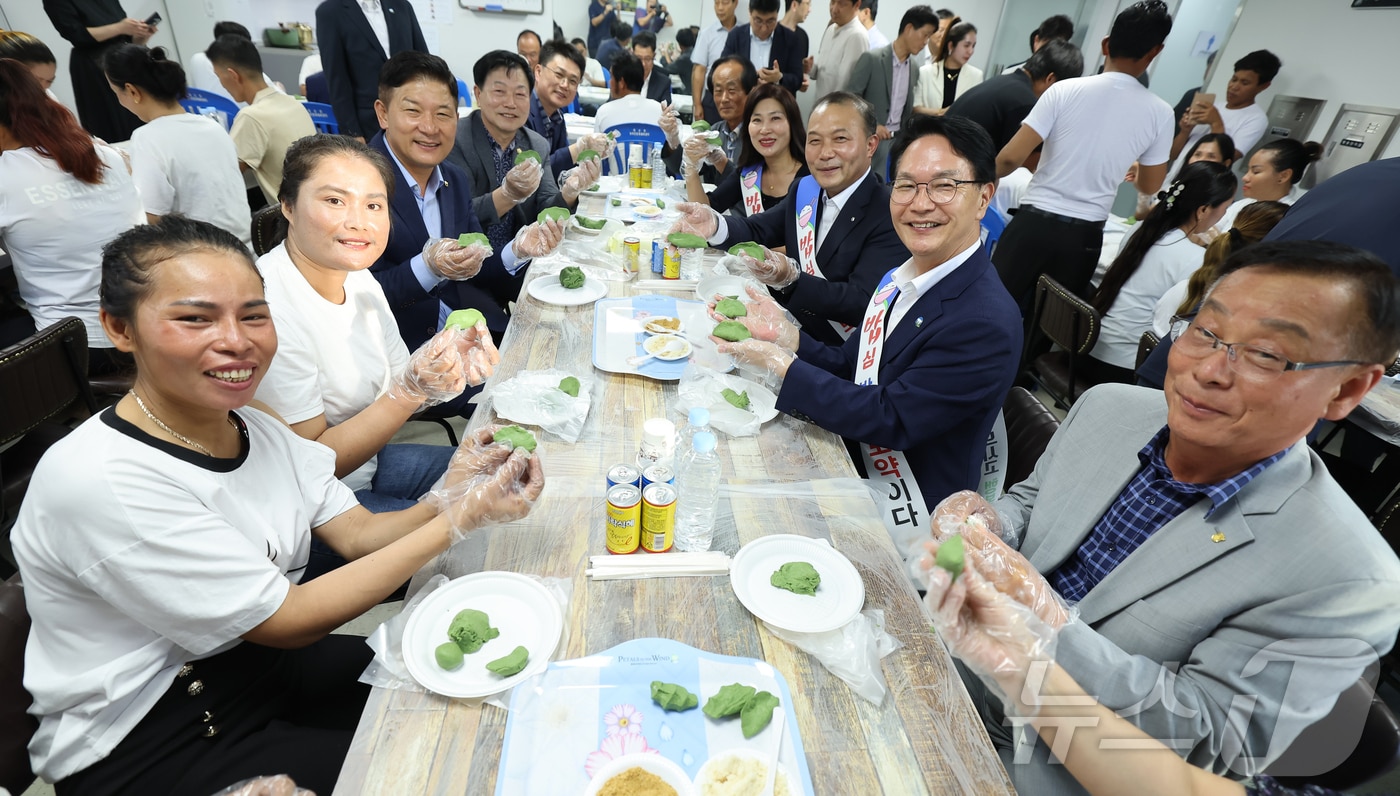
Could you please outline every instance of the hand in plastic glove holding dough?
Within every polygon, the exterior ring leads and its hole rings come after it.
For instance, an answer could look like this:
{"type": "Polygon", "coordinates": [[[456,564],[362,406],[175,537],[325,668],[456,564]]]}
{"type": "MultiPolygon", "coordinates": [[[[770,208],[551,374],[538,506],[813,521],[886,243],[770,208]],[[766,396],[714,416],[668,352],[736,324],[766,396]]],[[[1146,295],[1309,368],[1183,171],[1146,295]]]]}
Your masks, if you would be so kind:
{"type": "Polygon", "coordinates": [[[564,223],[553,219],[538,221],[522,228],[518,231],[512,244],[513,250],[518,259],[527,259],[547,256],[553,252],[563,240],[565,229],[564,223]]]}
{"type": "Polygon", "coordinates": [[[774,251],[765,247],[765,257],[761,262],[746,253],[740,256],[754,278],[765,285],[779,289],[785,289],[797,281],[800,274],[800,270],[795,260],[782,253],[774,251]]]}
{"type": "Polygon", "coordinates": [[[691,202],[680,202],[674,206],[680,215],[670,229],[670,233],[683,233],[694,234],[706,239],[715,235],[719,228],[721,221],[719,214],[708,205],[691,202]]]}
{"type": "Polygon", "coordinates": [[[501,188],[506,198],[516,204],[523,202],[536,192],[543,173],[540,164],[532,158],[528,158],[510,169],[502,182],[501,188]]]}
{"type": "Polygon", "coordinates": [[[601,159],[589,159],[579,164],[573,169],[568,172],[568,176],[561,188],[561,193],[566,203],[572,206],[576,203],[580,194],[599,181],[601,174],[601,159]]]}
{"type": "Polygon", "coordinates": [[[445,238],[437,238],[426,241],[422,251],[425,263],[434,274],[443,278],[456,281],[465,280],[475,276],[491,253],[490,246],[477,242],[462,248],[455,239],[445,238]]]}
{"type": "Polygon", "coordinates": [[[445,330],[440,334],[445,334],[449,331],[455,332],[453,340],[465,366],[468,386],[476,386],[485,382],[494,373],[494,368],[501,360],[492,336],[483,319],[478,321],[474,326],[466,329],[445,330]]]}
{"type": "Polygon", "coordinates": [[[431,338],[410,356],[407,367],[389,384],[388,395],[396,400],[419,406],[430,406],[448,401],[460,395],[467,385],[466,367],[457,345],[458,330],[444,329],[431,338]]]}
{"type": "Polygon", "coordinates": [[[670,103],[663,103],[661,107],[661,113],[658,121],[658,125],[665,135],[669,147],[673,148],[679,144],[679,122],[678,113],[670,103]]]}
{"type": "Polygon", "coordinates": [[[796,356],[791,350],[787,350],[772,342],[750,339],[737,342],[730,342],[711,336],[711,340],[718,343],[717,349],[720,353],[729,355],[738,363],[753,369],[767,373],[781,381],[796,356]]]}
{"type": "MultiPolygon", "coordinates": [[[[744,325],[755,339],[777,343],[780,347],[795,352],[800,342],[798,326],[790,321],[786,311],[765,291],[746,284],[746,291],[751,301],[745,305],[747,315],[734,319],[744,325]]],[[[714,296],[708,303],[710,317],[717,321],[730,320],[716,312],[716,304],[724,296],[714,296]]]]}
{"type": "Polygon", "coordinates": [[[605,133],[595,133],[586,134],[580,137],[576,143],[578,147],[576,151],[580,153],[589,150],[599,153],[600,159],[607,158],[611,153],[614,143],[605,133]]]}
{"type": "Polygon", "coordinates": [[[491,442],[497,426],[481,428],[460,445],[449,465],[440,487],[425,496],[424,500],[446,515],[452,527],[453,541],[458,541],[471,531],[486,525],[506,523],[526,516],[542,492],[544,481],[540,458],[522,449],[512,450],[509,445],[491,442]]]}
{"type": "Polygon", "coordinates": [[[693,135],[683,143],[683,172],[690,173],[698,171],[702,163],[706,161],[713,148],[703,135],[693,135]]]}

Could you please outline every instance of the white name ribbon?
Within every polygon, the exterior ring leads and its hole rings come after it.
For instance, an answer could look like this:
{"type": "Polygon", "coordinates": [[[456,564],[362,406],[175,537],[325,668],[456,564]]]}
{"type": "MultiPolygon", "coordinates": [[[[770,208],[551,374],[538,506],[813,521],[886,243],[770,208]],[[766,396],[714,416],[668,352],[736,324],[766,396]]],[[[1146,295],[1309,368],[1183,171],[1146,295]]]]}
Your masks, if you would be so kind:
{"type": "MultiPolygon", "coordinates": [[[[814,176],[809,175],[804,177],[798,182],[795,205],[796,209],[796,227],[798,235],[797,245],[799,266],[807,275],[825,279],[816,262],[816,210],[822,191],[814,176]]],[[[835,321],[827,321],[844,341],[854,332],[854,327],[835,321]]]]}
{"type": "MultiPolygon", "coordinates": [[[[906,555],[913,544],[929,536],[927,529],[929,511],[916,480],[908,469],[908,458],[903,452],[862,442],[860,446],[867,478],[886,499],[877,501],[881,516],[900,554],[906,555]]],[[[892,268],[879,283],[862,324],[854,382],[862,387],[878,385],[879,366],[886,334],[885,328],[887,315],[899,293],[892,268]]]]}
{"type": "Polygon", "coordinates": [[[740,173],[740,184],[741,194],[746,215],[753,216],[763,212],[761,185],[763,167],[761,163],[744,169],[740,173]]]}

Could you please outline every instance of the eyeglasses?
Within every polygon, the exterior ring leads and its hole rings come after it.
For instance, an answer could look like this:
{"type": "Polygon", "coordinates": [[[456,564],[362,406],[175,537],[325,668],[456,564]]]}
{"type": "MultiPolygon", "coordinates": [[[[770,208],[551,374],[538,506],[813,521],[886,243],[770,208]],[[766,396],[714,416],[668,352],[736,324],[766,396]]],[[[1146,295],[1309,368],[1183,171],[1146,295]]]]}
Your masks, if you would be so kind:
{"type": "Polygon", "coordinates": [[[900,205],[912,204],[922,187],[934,204],[943,205],[950,203],[957,195],[959,188],[964,185],[981,185],[979,180],[962,180],[950,178],[943,178],[933,181],[920,183],[908,180],[895,180],[891,185],[891,202],[900,205]]]}
{"type": "Polygon", "coordinates": [[[546,66],[546,68],[570,89],[577,89],[580,85],[580,79],[576,78],[561,70],[552,66],[546,66]]]}
{"type": "Polygon", "coordinates": [[[1310,363],[1292,361],[1270,350],[1257,346],[1223,341],[1216,334],[1197,323],[1195,315],[1178,315],[1171,319],[1170,334],[1173,340],[1173,349],[1193,359],[1202,359],[1224,347],[1232,371],[1241,377],[1259,382],[1272,381],[1285,372],[1354,365],[1371,364],[1363,361],[1350,360],[1314,362],[1310,363]]]}

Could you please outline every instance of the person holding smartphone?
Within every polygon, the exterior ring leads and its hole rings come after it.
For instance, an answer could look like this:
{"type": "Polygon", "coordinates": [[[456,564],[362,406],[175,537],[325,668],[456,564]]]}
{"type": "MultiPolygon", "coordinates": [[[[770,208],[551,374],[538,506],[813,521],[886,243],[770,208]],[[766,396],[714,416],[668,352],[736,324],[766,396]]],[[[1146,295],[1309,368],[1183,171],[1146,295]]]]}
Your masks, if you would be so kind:
{"type": "Polygon", "coordinates": [[[108,85],[102,66],[103,57],[112,48],[125,43],[146,44],[157,31],[161,19],[159,14],[152,14],[143,21],[128,16],[117,0],[44,0],[43,8],[59,34],[73,45],[69,66],[78,115],[83,127],[94,136],[110,142],[126,141],[142,122],[122,108],[108,85]]]}

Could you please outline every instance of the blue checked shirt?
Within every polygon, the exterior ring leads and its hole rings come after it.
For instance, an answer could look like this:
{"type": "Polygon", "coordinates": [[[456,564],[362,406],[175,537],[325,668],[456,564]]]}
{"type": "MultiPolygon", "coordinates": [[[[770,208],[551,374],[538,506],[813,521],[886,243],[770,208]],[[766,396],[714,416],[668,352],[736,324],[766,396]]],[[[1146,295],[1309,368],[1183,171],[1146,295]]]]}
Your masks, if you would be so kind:
{"type": "Polygon", "coordinates": [[[1163,459],[1170,430],[1164,426],[1138,454],[1142,466],[1098,522],[1076,552],[1047,577],[1049,582],[1063,598],[1072,602],[1080,600],[1154,533],[1204,497],[1213,504],[1204,516],[1208,518],[1269,466],[1284,456],[1288,448],[1258,462],[1239,474],[1220,482],[1209,484],[1191,484],[1175,481],[1163,459]]]}

